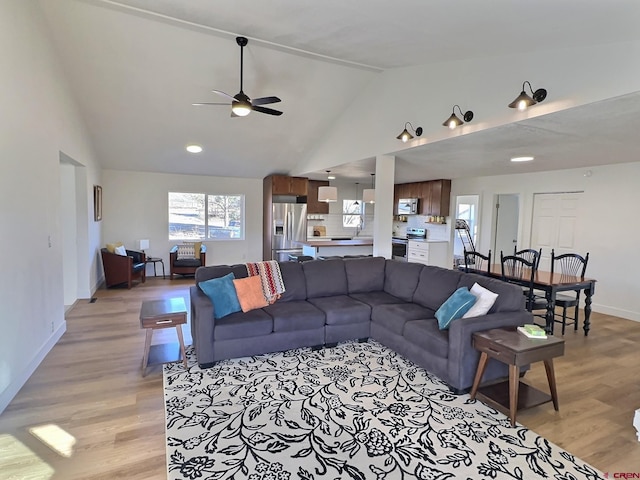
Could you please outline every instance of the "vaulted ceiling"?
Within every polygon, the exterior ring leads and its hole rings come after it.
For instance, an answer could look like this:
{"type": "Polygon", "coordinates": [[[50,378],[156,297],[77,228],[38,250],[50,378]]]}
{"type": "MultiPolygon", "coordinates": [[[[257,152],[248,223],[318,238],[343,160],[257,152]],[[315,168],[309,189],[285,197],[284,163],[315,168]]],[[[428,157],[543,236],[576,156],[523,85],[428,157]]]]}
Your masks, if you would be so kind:
{"type": "MultiPolygon", "coordinates": [[[[588,49],[600,45],[640,41],[640,3],[635,0],[538,0],[532,3],[509,0],[476,1],[364,0],[308,2],[297,0],[235,1],[189,0],[40,0],[58,56],[103,168],[156,172],[260,178],[273,172],[290,172],[315,149],[367,86],[384,72],[422,65],[437,67],[445,62],[524,54],[535,60],[537,53],[560,48],[588,49]],[[225,101],[210,90],[217,89],[233,95],[239,91],[239,48],[234,40],[238,34],[250,38],[244,54],[244,91],[252,98],[275,95],[283,101],[272,106],[284,112],[279,118],[253,112],[247,117],[231,119],[229,106],[194,107],[191,103],[225,101]],[[184,148],[191,142],[205,147],[200,155],[188,154],[184,148]]],[[[410,149],[378,152],[398,155],[396,181],[504,173],[504,164],[497,161],[520,151],[536,149],[536,162],[520,171],[553,169],[559,152],[567,159],[564,168],[603,164],[603,158],[637,162],[640,140],[634,129],[640,108],[640,95],[633,93],[428,143],[410,149]]],[[[355,158],[340,167],[327,158],[326,166],[349,178],[369,179],[374,158],[355,158]]],[[[310,177],[322,177],[322,169],[310,173],[310,177]]],[[[521,85],[514,85],[513,97],[521,85]]]]}

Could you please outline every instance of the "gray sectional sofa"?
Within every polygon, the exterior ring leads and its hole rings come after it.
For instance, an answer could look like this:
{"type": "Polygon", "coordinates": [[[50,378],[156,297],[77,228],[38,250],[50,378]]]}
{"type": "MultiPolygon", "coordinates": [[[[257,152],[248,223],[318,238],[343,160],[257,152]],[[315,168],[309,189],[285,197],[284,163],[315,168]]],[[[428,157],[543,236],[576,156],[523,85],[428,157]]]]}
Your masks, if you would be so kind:
{"type": "MultiPolygon", "coordinates": [[[[341,341],[374,339],[418,364],[444,381],[458,394],[467,391],[472,385],[479,354],[472,346],[472,332],[494,328],[516,326],[532,322],[532,315],[525,310],[525,300],[519,287],[483,276],[414,263],[386,260],[380,256],[349,259],[317,260],[303,263],[283,262],[280,267],[286,290],[282,297],[272,305],[244,313],[239,312],[214,320],[214,305],[196,284],[233,272],[236,278],[247,277],[245,264],[200,267],[195,274],[196,285],[190,288],[191,304],[191,332],[199,366],[206,368],[223,359],[254,355],[294,348],[331,346],[341,341]],[[471,288],[475,282],[499,295],[487,315],[453,320],[447,330],[440,330],[434,313],[458,287],[465,286],[471,288]]],[[[483,377],[485,381],[504,377],[508,374],[507,367],[501,363],[490,360],[483,377]]]]}

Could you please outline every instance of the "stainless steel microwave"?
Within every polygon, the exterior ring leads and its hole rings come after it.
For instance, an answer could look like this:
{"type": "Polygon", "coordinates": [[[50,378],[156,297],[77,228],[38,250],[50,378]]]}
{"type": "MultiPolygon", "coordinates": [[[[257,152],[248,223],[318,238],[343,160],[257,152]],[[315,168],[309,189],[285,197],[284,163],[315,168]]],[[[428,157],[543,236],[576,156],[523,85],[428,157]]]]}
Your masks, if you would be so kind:
{"type": "Polygon", "coordinates": [[[419,200],[416,198],[407,198],[403,199],[399,199],[398,203],[397,212],[398,215],[405,215],[418,214],[418,206],[419,200]]]}

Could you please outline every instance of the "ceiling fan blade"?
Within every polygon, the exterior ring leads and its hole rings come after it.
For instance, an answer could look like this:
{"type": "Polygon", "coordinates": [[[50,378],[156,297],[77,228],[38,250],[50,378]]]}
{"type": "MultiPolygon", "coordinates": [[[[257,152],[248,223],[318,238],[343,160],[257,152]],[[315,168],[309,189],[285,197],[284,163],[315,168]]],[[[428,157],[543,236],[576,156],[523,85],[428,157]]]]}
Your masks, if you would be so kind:
{"type": "Polygon", "coordinates": [[[205,102],[201,102],[199,103],[192,103],[193,106],[197,106],[212,105],[230,105],[230,103],[217,103],[205,102]]]}
{"type": "Polygon", "coordinates": [[[282,115],[283,112],[269,108],[253,105],[252,110],[262,113],[278,116],[282,115]]]}
{"type": "Polygon", "coordinates": [[[234,97],[224,92],[217,90],[212,90],[212,92],[227,98],[231,100],[234,100],[234,97]]]}
{"type": "Polygon", "coordinates": [[[270,96],[268,97],[264,97],[253,99],[251,101],[252,105],[256,106],[257,105],[263,105],[268,104],[277,103],[281,101],[278,97],[274,96],[270,96]]]}

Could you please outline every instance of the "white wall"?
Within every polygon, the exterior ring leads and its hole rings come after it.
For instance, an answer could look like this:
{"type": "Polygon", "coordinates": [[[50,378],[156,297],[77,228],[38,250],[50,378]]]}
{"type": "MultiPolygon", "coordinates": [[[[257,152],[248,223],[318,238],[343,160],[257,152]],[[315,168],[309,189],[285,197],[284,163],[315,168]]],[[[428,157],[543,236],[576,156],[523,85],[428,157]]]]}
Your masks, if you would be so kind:
{"type": "MultiPolygon", "coordinates": [[[[103,244],[122,241],[127,248],[138,249],[138,240],[143,239],[150,239],[150,248],[145,252],[151,256],[163,258],[167,275],[169,271],[169,250],[174,245],[182,242],[169,241],[168,214],[168,192],[208,193],[226,195],[241,194],[245,195],[245,240],[215,240],[207,241],[207,265],[242,263],[262,260],[262,179],[256,179],[148,173],[113,170],[103,170],[103,244]]],[[[153,266],[147,265],[147,274],[153,275],[153,266]]],[[[162,267],[157,263],[156,270],[162,267]]]]}
{"type": "Polygon", "coordinates": [[[588,169],[575,169],[529,174],[460,179],[452,180],[452,202],[459,195],[479,194],[480,198],[478,251],[488,251],[491,247],[491,227],[494,215],[493,200],[495,194],[519,193],[521,198],[518,244],[524,248],[530,245],[533,204],[533,194],[541,193],[584,191],[577,231],[577,251],[590,254],[587,276],[598,280],[592,306],[595,311],[640,321],[640,305],[635,254],[640,236],[640,222],[636,211],[640,203],[640,190],[637,183],[640,178],[640,163],[590,167],[591,176],[584,176],[588,169]]]}
{"type": "MultiPolygon", "coordinates": [[[[0,4],[0,55],[3,65],[3,73],[0,77],[0,102],[3,112],[0,118],[0,164],[2,168],[0,179],[0,251],[4,252],[3,259],[3,274],[0,279],[0,411],[4,409],[53,345],[65,330],[62,276],[60,151],[88,167],[87,192],[99,178],[99,172],[80,117],[46,33],[47,27],[36,3],[19,0],[3,0],[0,4]]],[[[87,243],[90,251],[77,263],[87,265],[95,254],[100,231],[98,225],[90,224],[87,243]]]]}

